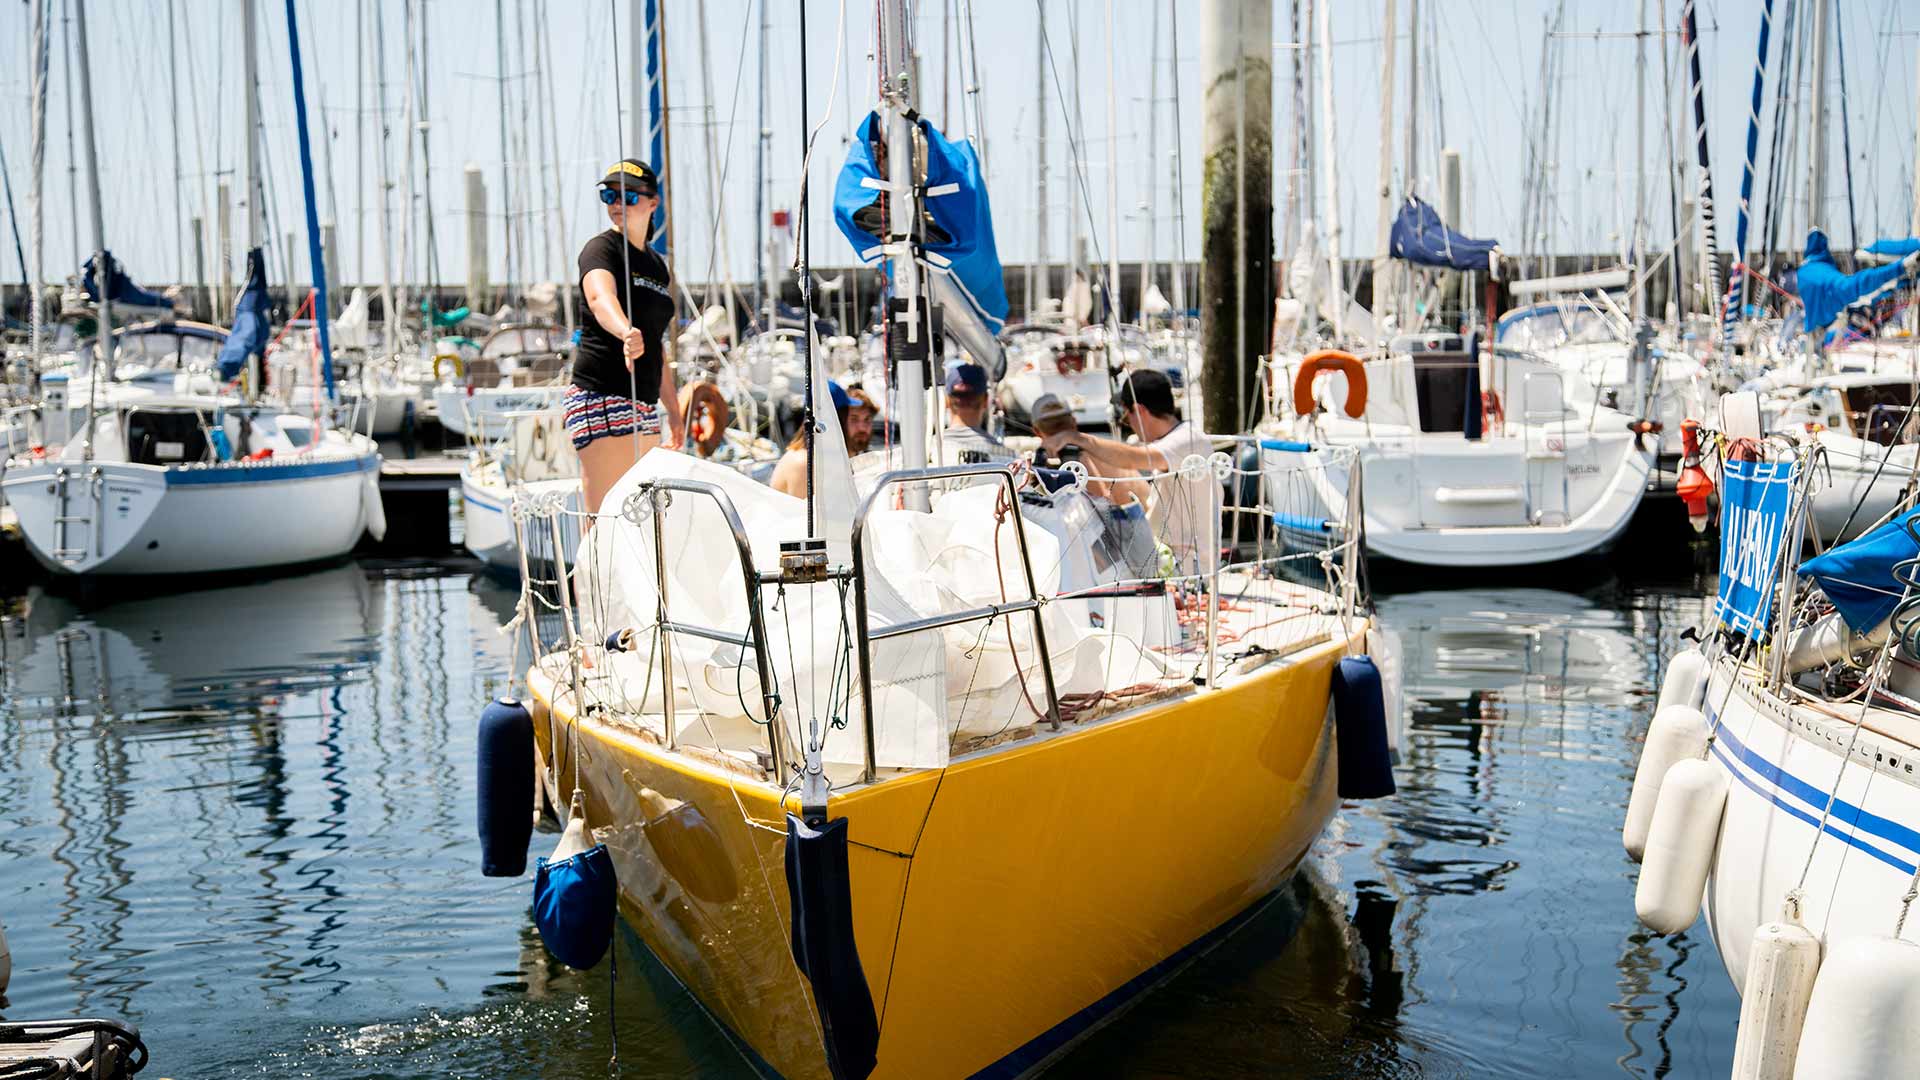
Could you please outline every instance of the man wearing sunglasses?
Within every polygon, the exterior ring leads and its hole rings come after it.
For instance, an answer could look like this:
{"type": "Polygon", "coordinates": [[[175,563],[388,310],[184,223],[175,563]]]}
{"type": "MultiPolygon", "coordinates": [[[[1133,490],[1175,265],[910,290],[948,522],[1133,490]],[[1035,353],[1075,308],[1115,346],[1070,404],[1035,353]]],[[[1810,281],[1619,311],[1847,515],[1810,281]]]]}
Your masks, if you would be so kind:
{"type": "Polygon", "coordinates": [[[1120,420],[1141,440],[1137,445],[1063,428],[1043,435],[1042,444],[1048,453],[1057,456],[1067,447],[1078,448],[1084,458],[1106,476],[1144,475],[1149,479],[1152,499],[1148,512],[1156,537],[1172,549],[1180,573],[1210,574],[1218,557],[1218,528],[1221,511],[1221,488],[1210,468],[1188,472],[1184,468],[1190,457],[1212,458],[1212,441],[1198,426],[1180,417],[1169,376],[1153,368],[1130,372],[1114,396],[1120,420]]]}
{"type": "Polygon", "coordinates": [[[564,403],[565,425],[581,460],[584,502],[589,513],[596,513],[606,493],[639,456],[657,446],[678,447],[684,426],[672,367],[664,362],[664,335],[675,312],[665,260],[648,245],[660,196],[657,177],[650,166],[633,158],[612,165],[597,187],[611,226],[587,242],[577,257],[582,293],[587,309],[573,363],[572,383],[564,403]],[[663,413],[668,436],[661,440],[663,413]]]}

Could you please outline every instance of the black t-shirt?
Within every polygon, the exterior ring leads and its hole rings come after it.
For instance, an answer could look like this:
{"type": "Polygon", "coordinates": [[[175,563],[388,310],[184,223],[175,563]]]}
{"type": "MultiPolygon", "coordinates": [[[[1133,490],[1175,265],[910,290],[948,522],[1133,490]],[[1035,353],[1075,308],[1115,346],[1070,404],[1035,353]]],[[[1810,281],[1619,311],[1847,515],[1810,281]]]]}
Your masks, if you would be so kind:
{"type": "Polygon", "coordinates": [[[609,228],[585,243],[578,257],[582,301],[580,342],[573,360],[572,384],[594,392],[625,397],[635,393],[640,402],[658,401],[665,332],[675,312],[665,260],[650,248],[632,246],[617,232],[609,228]],[[645,354],[635,361],[631,381],[625,363],[621,341],[605,330],[585,302],[584,280],[589,272],[596,269],[609,271],[616,284],[616,294],[631,323],[642,331],[646,344],[645,354]],[[624,273],[631,272],[624,290],[618,288],[624,273]]]}

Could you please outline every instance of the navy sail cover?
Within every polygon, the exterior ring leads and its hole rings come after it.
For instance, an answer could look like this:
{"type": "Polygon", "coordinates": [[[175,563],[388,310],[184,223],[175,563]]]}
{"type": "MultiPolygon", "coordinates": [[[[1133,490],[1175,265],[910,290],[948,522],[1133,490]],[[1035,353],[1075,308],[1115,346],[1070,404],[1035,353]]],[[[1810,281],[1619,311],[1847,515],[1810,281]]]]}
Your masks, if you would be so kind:
{"type": "Polygon", "coordinates": [[[269,337],[270,308],[262,248],[255,247],[248,252],[248,281],[235,306],[232,328],[217,360],[220,378],[227,380],[235,379],[245,366],[250,355],[263,354],[269,337]]]}
{"type": "Polygon", "coordinates": [[[1453,270],[1491,272],[1499,242],[1468,238],[1446,225],[1432,207],[1416,197],[1409,196],[1393,223],[1390,235],[1390,256],[1420,265],[1453,270]]]}
{"type": "MultiPolygon", "coordinates": [[[[105,254],[109,269],[107,284],[108,299],[114,304],[133,307],[172,308],[172,302],[164,297],[142,289],[134,283],[108,250],[105,254]]],[[[100,296],[96,276],[95,257],[89,257],[83,265],[82,285],[87,298],[98,303],[100,296]]]]}

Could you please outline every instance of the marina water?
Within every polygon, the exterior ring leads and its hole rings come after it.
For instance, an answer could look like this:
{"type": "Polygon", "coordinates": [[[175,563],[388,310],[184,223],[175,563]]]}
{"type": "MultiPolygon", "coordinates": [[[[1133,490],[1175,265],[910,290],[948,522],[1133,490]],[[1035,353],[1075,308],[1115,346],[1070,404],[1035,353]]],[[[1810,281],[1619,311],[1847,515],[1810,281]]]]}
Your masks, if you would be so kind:
{"type": "MultiPolygon", "coordinates": [[[[481,878],[473,832],[473,718],[511,669],[513,588],[458,566],[344,564],[293,575],[107,600],[34,588],[8,598],[0,649],[0,911],[16,961],[5,1017],[118,1015],[140,1026],[153,1054],[152,1075],[180,1077],[605,1077],[615,1049],[623,1076],[738,1076],[746,1067],[690,996],[622,929],[613,970],[570,971],[546,955],[531,924],[528,881],[481,878]]],[[[1637,926],[1619,829],[1661,662],[1700,615],[1701,579],[1646,582],[1598,566],[1526,584],[1427,590],[1420,581],[1378,583],[1384,623],[1398,633],[1411,715],[1395,799],[1342,809],[1301,877],[1243,929],[1064,1058],[1055,1076],[1688,1076],[1716,1074],[1730,1058],[1739,1004],[1703,926],[1664,940],[1637,926]]]]}

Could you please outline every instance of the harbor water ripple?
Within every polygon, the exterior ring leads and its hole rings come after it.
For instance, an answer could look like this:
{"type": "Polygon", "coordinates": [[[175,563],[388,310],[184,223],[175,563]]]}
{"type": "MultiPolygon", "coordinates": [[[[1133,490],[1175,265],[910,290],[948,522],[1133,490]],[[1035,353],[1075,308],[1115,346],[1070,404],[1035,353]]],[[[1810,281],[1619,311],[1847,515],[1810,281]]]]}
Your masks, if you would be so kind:
{"type": "MultiPolygon", "coordinates": [[[[530,921],[530,882],[480,877],[473,821],[474,717],[513,668],[510,588],[456,568],[346,565],[289,576],[105,601],[33,588],[0,604],[0,911],[16,962],[3,1013],[11,1019],[110,1014],[139,1024],[153,1053],[150,1075],[174,1077],[606,1077],[616,1052],[621,1076],[747,1076],[724,1035],[626,930],[610,966],[574,973],[547,956],[530,921]]],[[[1297,881],[1242,929],[1058,1062],[1054,1075],[1159,1077],[1692,1076],[1720,1074],[1730,1059],[1738,1002],[1703,925],[1666,939],[1640,929],[1632,912],[1633,871],[1617,835],[1661,665],[1700,616],[1699,580],[1647,586],[1606,576],[1573,584],[1383,593],[1381,615],[1396,634],[1411,713],[1395,800],[1344,807],[1297,881]]]]}

